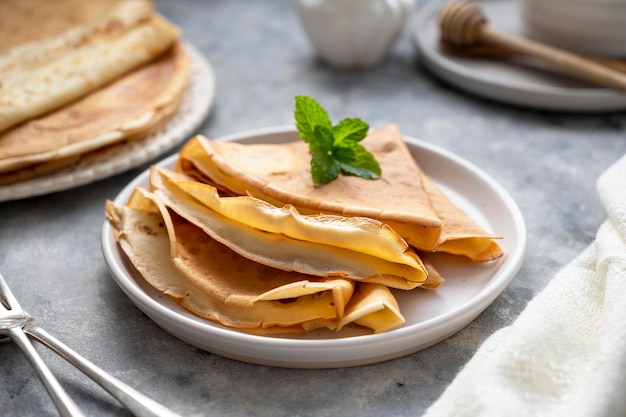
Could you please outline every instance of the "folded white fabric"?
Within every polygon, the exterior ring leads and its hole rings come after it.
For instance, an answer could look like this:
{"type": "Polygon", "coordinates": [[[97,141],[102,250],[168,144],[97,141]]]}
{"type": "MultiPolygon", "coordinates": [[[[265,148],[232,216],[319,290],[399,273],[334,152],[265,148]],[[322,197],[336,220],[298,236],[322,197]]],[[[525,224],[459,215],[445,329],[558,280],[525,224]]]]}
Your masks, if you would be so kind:
{"type": "Polygon", "coordinates": [[[598,193],[609,217],[600,228],[593,243],[573,261],[559,272],[542,292],[535,297],[511,326],[501,329],[488,338],[441,396],[425,413],[425,417],[504,417],[511,416],[626,417],[626,155],[602,174],[597,183],[598,193]]]}

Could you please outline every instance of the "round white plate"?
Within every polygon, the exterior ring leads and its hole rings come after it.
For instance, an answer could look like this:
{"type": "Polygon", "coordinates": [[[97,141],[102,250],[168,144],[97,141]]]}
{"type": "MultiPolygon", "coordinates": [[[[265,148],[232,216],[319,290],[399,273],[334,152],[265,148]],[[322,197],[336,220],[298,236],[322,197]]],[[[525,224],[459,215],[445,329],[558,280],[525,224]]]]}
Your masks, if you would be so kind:
{"type": "MultiPolygon", "coordinates": [[[[443,53],[439,46],[439,30],[437,20],[437,12],[440,2],[433,2],[418,13],[413,32],[413,40],[420,54],[420,59],[433,74],[458,88],[483,97],[512,104],[539,109],[576,112],[596,112],[626,109],[626,95],[610,89],[596,87],[540,68],[511,63],[503,59],[461,57],[443,53]]],[[[487,18],[489,25],[507,33],[522,36],[522,27],[516,1],[511,0],[477,1],[487,18]]]]}
{"type": "MultiPolygon", "coordinates": [[[[450,336],[468,324],[501,293],[514,277],[522,263],[526,241],[525,223],[518,207],[509,195],[499,184],[480,169],[454,154],[425,142],[406,137],[406,141],[415,159],[452,201],[462,208],[479,224],[502,238],[500,243],[505,253],[503,258],[494,262],[478,264],[448,255],[432,255],[432,259],[447,281],[436,290],[394,291],[407,322],[402,327],[380,334],[361,334],[323,330],[301,335],[261,336],[242,333],[195,316],[149,286],[132,266],[116,243],[109,223],[104,221],[102,233],[102,245],[104,257],[115,281],[137,306],[161,327],[175,336],[199,348],[231,358],[259,364],[287,367],[312,368],[352,366],[373,363],[406,355],[430,346],[450,336]]],[[[299,140],[294,127],[277,127],[247,132],[218,139],[251,143],[277,143],[299,140]]],[[[115,199],[115,204],[124,205],[135,186],[147,186],[149,172],[144,172],[126,186],[115,199]]],[[[173,155],[158,164],[172,169],[177,156],[173,155]]]]}
{"type": "Polygon", "coordinates": [[[165,126],[150,136],[118,146],[102,152],[95,158],[77,164],[49,175],[8,185],[0,185],[0,202],[30,197],[68,189],[93,182],[134,168],[165,153],[184,140],[201,124],[208,114],[213,102],[215,93],[215,76],[211,66],[202,53],[189,43],[184,42],[185,49],[190,58],[190,72],[189,82],[179,107],[165,126]]]}

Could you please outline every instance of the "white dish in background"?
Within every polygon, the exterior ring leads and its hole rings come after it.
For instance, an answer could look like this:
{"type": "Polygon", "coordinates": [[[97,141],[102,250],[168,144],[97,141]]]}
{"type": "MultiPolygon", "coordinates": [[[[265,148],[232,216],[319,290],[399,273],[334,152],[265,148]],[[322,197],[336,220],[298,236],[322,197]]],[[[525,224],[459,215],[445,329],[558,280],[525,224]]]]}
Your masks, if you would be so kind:
{"type": "Polygon", "coordinates": [[[626,1],[622,0],[603,1],[599,0],[519,0],[520,13],[524,31],[528,36],[554,46],[585,54],[610,56],[625,58],[626,54],[626,1]]]}
{"type": "MultiPolygon", "coordinates": [[[[425,7],[419,13],[413,27],[413,39],[420,56],[420,60],[433,74],[460,89],[482,97],[511,104],[537,109],[574,112],[592,112],[626,110],[626,95],[610,89],[598,87],[545,70],[508,62],[504,59],[492,58],[474,58],[455,56],[443,53],[439,46],[439,30],[437,20],[437,11],[441,3],[436,2],[425,7]]],[[[476,1],[487,18],[489,25],[508,33],[522,36],[523,32],[518,2],[512,0],[476,1]]]]}
{"type": "MultiPolygon", "coordinates": [[[[402,327],[380,334],[351,334],[346,332],[316,331],[303,335],[262,336],[246,334],[195,316],[148,285],[130,263],[116,243],[109,223],[105,219],[102,231],[102,243],[103,255],[115,281],[139,308],[166,331],[196,347],[227,357],[253,363],[275,366],[305,368],[341,367],[368,364],[395,358],[415,352],[437,343],[462,329],[488,307],[513,279],[522,264],[526,241],[525,223],[517,204],[496,181],[480,169],[456,155],[428,143],[410,138],[405,138],[415,159],[451,199],[483,227],[502,237],[500,243],[505,253],[503,258],[495,262],[480,264],[445,255],[433,255],[432,259],[447,280],[438,290],[395,291],[406,322],[402,327]]],[[[247,132],[218,139],[224,141],[275,143],[298,140],[297,133],[293,127],[278,127],[247,132]]],[[[135,186],[147,186],[149,173],[146,171],[128,184],[115,199],[116,204],[124,205],[135,186]]],[[[173,155],[157,165],[173,168],[177,156],[173,155]]]]}
{"type": "Polygon", "coordinates": [[[202,53],[185,41],[185,50],[190,56],[190,73],[189,82],[179,107],[166,125],[157,132],[147,137],[124,144],[102,152],[94,159],[69,167],[48,175],[7,185],[0,185],[0,202],[20,199],[65,190],[97,181],[136,167],[166,153],[185,140],[204,121],[210,110],[215,96],[215,76],[211,66],[202,53]]]}
{"type": "Polygon", "coordinates": [[[314,48],[318,57],[324,62],[332,67],[345,69],[366,68],[376,65],[383,59],[404,29],[407,20],[413,10],[415,0],[399,0],[395,1],[375,0],[296,0],[296,8],[304,30],[314,48]]]}

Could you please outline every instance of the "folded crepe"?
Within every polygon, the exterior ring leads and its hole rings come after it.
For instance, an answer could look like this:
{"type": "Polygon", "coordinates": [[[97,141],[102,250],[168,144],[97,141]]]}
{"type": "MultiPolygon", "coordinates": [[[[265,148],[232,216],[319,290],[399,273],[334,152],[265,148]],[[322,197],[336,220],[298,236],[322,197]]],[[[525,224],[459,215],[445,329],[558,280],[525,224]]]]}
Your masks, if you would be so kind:
{"type": "Polygon", "coordinates": [[[391,292],[380,284],[360,284],[354,303],[350,303],[355,283],[345,279],[321,279],[297,273],[288,273],[270,268],[242,257],[216,242],[200,229],[166,209],[153,194],[138,188],[130,198],[127,206],[118,206],[107,200],[105,211],[118,243],[136,269],[149,284],[196,315],[252,333],[302,332],[321,327],[339,329],[352,323],[371,328],[375,332],[385,331],[404,322],[391,292]]]}
{"type": "Polygon", "coordinates": [[[431,179],[421,172],[421,178],[433,206],[443,225],[438,241],[433,250],[434,251],[463,255],[475,261],[482,262],[498,259],[503,255],[503,251],[494,240],[494,236],[477,225],[466,213],[450,202],[447,198],[431,179]]]}
{"type": "Polygon", "coordinates": [[[0,184],[14,182],[50,172],[79,161],[83,156],[106,147],[147,135],[165,123],[178,107],[187,82],[188,74],[188,58],[182,45],[178,41],[160,57],[125,76],[106,87],[95,92],[80,100],[46,115],[29,121],[0,134],[0,184]]]}
{"type": "Polygon", "coordinates": [[[443,195],[425,175],[412,157],[396,125],[392,124],[369,134],[361,143],[373,154],[380,164],[383,175],[380,180],[367,180],[354,176],[343,175],[333,182],[321,186],[313,184],[310,178],[310,156],[307,145],[302,141],[278,144],[244,144],[232,142],[217,142],[198,135],[181,149],[176,169],[200,181],[210,183],[227,195],[252,195],[278,206],[291,204],[304,214],[321,212],[341,215],[370,217],[387,224],[406,240],[414,248],[425,251],[449,251],[479,261],[493,260],[502,255],[500,248],[493,240],[493,236],[485,231],[443,195]]]}
{"type": "Polygon", "coordinates": [[[8,184],[55,172],[65,167],[96,159],[115,150],[127,141],[143,138],[160,128],[179,106],[188,78],[188,59],[179,40],[179,30],[153,11],[153,3],[147,0],[99,0],[87,2],[75,0],[61,0],[54,2],[39,0],[16,1],[7,0],[0,3],[0,184],[8,184]]]}
{"type": "MultiPolygon", "coordinates": [[[[259,301],[250,306],[242,306],[236,303],[227,304],[206,290],[206,283],[188,278],[172,261],[171,254],[172,246],[167,230],[173,227],[171,221],[164,219],[160,212],[151,212],[116,206],[107,201],[106,212],[115,234],[116,240],[131,262],[144,279],[157,290],[170,297],[196,315],[216,321],[228,326],[244,329],[259,328],[270,328],[274,326],[291,327],[296,331],[299,324],[319,319],[336,319],[336,301],[331,291],[325,291],[321,294],[307,294],[295,300],[259,301]]],[[[233,275],[252,273],[257,275],[256,268],[264,268],[257,263],[246,263],[244,258],[231,269],[218,270],[214,280],[228,282],[233,275]]]]}
{"type": "MultiPolygon", "coordinates": [[[[274,225],[277,229],[273,232],[250,226],[245,214],[237,216],[234,210],[214,205],[220,212],[211,209],[180,188],[176,182],[164,175],[165,171],[153,167],[151,174],[151,189],[156,199],[171,210],[203,230],[214,239],[244,257],[273,268],[324,277],[341,277],[359,281],[380,283],[402,289],[411,289],[427,282],[427,275],[424,267],[414,252],[405,250],[400,241],[395,241],[400,245],[399,253],[394,254],[399,262],[390,261],[368,253],[361,252],[336,245],[343,241],[345,246],[349,246],[349,234],[354,231],[353,224],[338,221],[332,217],[317,216],[310,218],[304,218],[293,212],[287,217],[300,219],[301,237],[307,234],[319,238],[312,240],[304,240],[292,237],[293,233],[289,231],[289,221],[286,222],[287,227],[281,229],[279,222],[274,225]],[[330,236],[324,237],[324,231],[332,230],[330,236]],[[332,236],[342,236],[335,241],[332,236]]],[[[360,228],[361,234],[369,234],[374,247],[382,245],[376,241],[381,240],[388,243],[393,240],[393,234],[389,240],[386,235],[379,236],[376,229],[360,228]]],[[[266,218],[265,225],[269,225],[272,218],[278,219],[282,214],[278,209],[264,214],[266,218]]],[[[231,203],[243,202],[247,200],[234,197],[227,197],[231,203]]],[[[255,207],[267,210],[267,206],[259,205],[255,207]]],[[[262,216],[258,212],[253,216],[262,216]]]]}
{"type": "MultiPolygon", "coordinates": [[[[116,3],[109,13],[100,21],[64,32],[51,39],[38,41],[9,49],[0,55],[0,131],[6,130],[22,122],[68,104],[102,87],[123,75],[152,60],[168,49],[179,36],[179,30],[151,10],[151,3],[140,0],[131,0],[127,2],[116,3]]],[[[37,31],[36,22],[29,22],[28,26],[37,31]]],[[[59,10],[54,14],[71,13],[71,10],[59,10]]],[[[11,36],[0,28],[0,37],[11,36]]],[[[10,15],[11,11],[4,9],[4,13],[10,15]]]]}
{"type": "Polygon", "coordinates": [[[373,329],[375,333],[379,333],[387,331],[397,327],[405,323],[405,319],[401,313],[398,303],[388,287],[380,284],[364,283],[358,283],[357,288],[346,309],[344,317],[339,321],[338,328],[339,330],[346,325],[352,323],[373,329]]]}
{"type": "MultiPolygon", "coordinates": [[[[330,183],[320,186],[314,185],[310,178],[310,155],[307,145],[302,141],[280,144],[243,144],[232,142],[215,142],[201,136],[196,137],[206,155],[196,168],[205,176],[236,194],[248,193],[271,202],[290,203],[303,212],[322,212],[350,216],[360,216],[373,218],[389,225],[406,239],[414,247],[433,247],[439,235],[441,224],[421,184],[418,170],[395,125],[391,125],[371,134],[361,143],[376,156],[383,172],[383,178],[373,181],[345,175],[330,183]],[[402,181],[408,177],[411,181],[402,181]]],[[[180,153],[181,159],[188,159],[185,148],[180,153]]]]}
{"type": "MultiPolygon", "coordinates": [[[[151,11],[153,6],[150,1],[140,0],[135,1],[117,0],[57,0],[53,1],[41,0],[1,0],[0,5],[0,29],[3,35],[0,39],[0,54],[17,47],[48,40],[68,31],[78,32],[85,29],[79,29],[103,21],[111,14],[113,9],[119,7],[122,1],[124,7],[147,8],[151,11]]],[[[120,18],[128,20],[141,13],[141,11],[126,9],[120,18]]]]}
{"type": "Polygon", "coordinates": [[[281,234],[294,239],[339,247],[374,256],[385,260],[410,266],[418,271],[418,281],[422,281],[425,274],[423,265],[417,255],[396,232],[382,222],[363,217],[349,217],[323,214],[313,215],[302,215],[291,205],[277,207],[257,198],[249,196],[221,197],[215,187],[195,181],[185,175],[162,168],[154,167],[152,186],[156,188],[165,187],[175,187],[182,190],[208,208],[233,220],[262,231],[281,234]]]}

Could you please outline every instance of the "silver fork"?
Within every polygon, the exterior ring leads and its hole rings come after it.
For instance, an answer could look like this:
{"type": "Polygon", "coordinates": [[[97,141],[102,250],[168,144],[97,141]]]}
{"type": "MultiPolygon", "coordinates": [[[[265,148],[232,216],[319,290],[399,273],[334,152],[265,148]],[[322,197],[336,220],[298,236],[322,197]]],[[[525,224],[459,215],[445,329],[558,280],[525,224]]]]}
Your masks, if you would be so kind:
{"type": "Polygon", "coordinates": [[[28,325],[31,319],[22,309],[8,287],[0,274],[0,333],[6,335],[16,343],[33,367],[42,381],[50,396],[58,410],[60,415],[64,417],[80,417],[85,416],[63,388],[39,355],[23,330],[23,326],[28,325]]]}
{"type": "MultiPolygon", "coordinates": [[[[18,309],[24,319],[20,324],[12,324],[11,327],[19,326],[15,333],[20,333],[22,338],[34,353],[38,356],[28,338],[23,335],[25,333],[54,351],[76,367],[101,386],[137,417],[181,417],[159,403],[144,395],[104,371],[68,347],[36,324],[34,319],[22,310],[0,274],[0,302],[4,296],[7,303],[1,302],[8,311],[15,313],[18,309]]],[[[60,395],[58,390],[50,393],[62,416],[83,416],[74,403],[74,408],[69,409],[69,402],[73,402],[64,392],[60,395]],[[59,405],[55,399],[55,395],[58,396],[59,405]]],[[[4,333],[4,312],[0,308],[0,333],[4,333]]],[[[49,370],[45,377],[56,380],[49,370]]],[[[42,366],[47,369],[43,361],[39,359],[42,366]]],[[[62,391],[62,387],[57,383],[58,388],[62,391]]],[[[6,333],[14,340],[12,334],[6,333]]]]}

